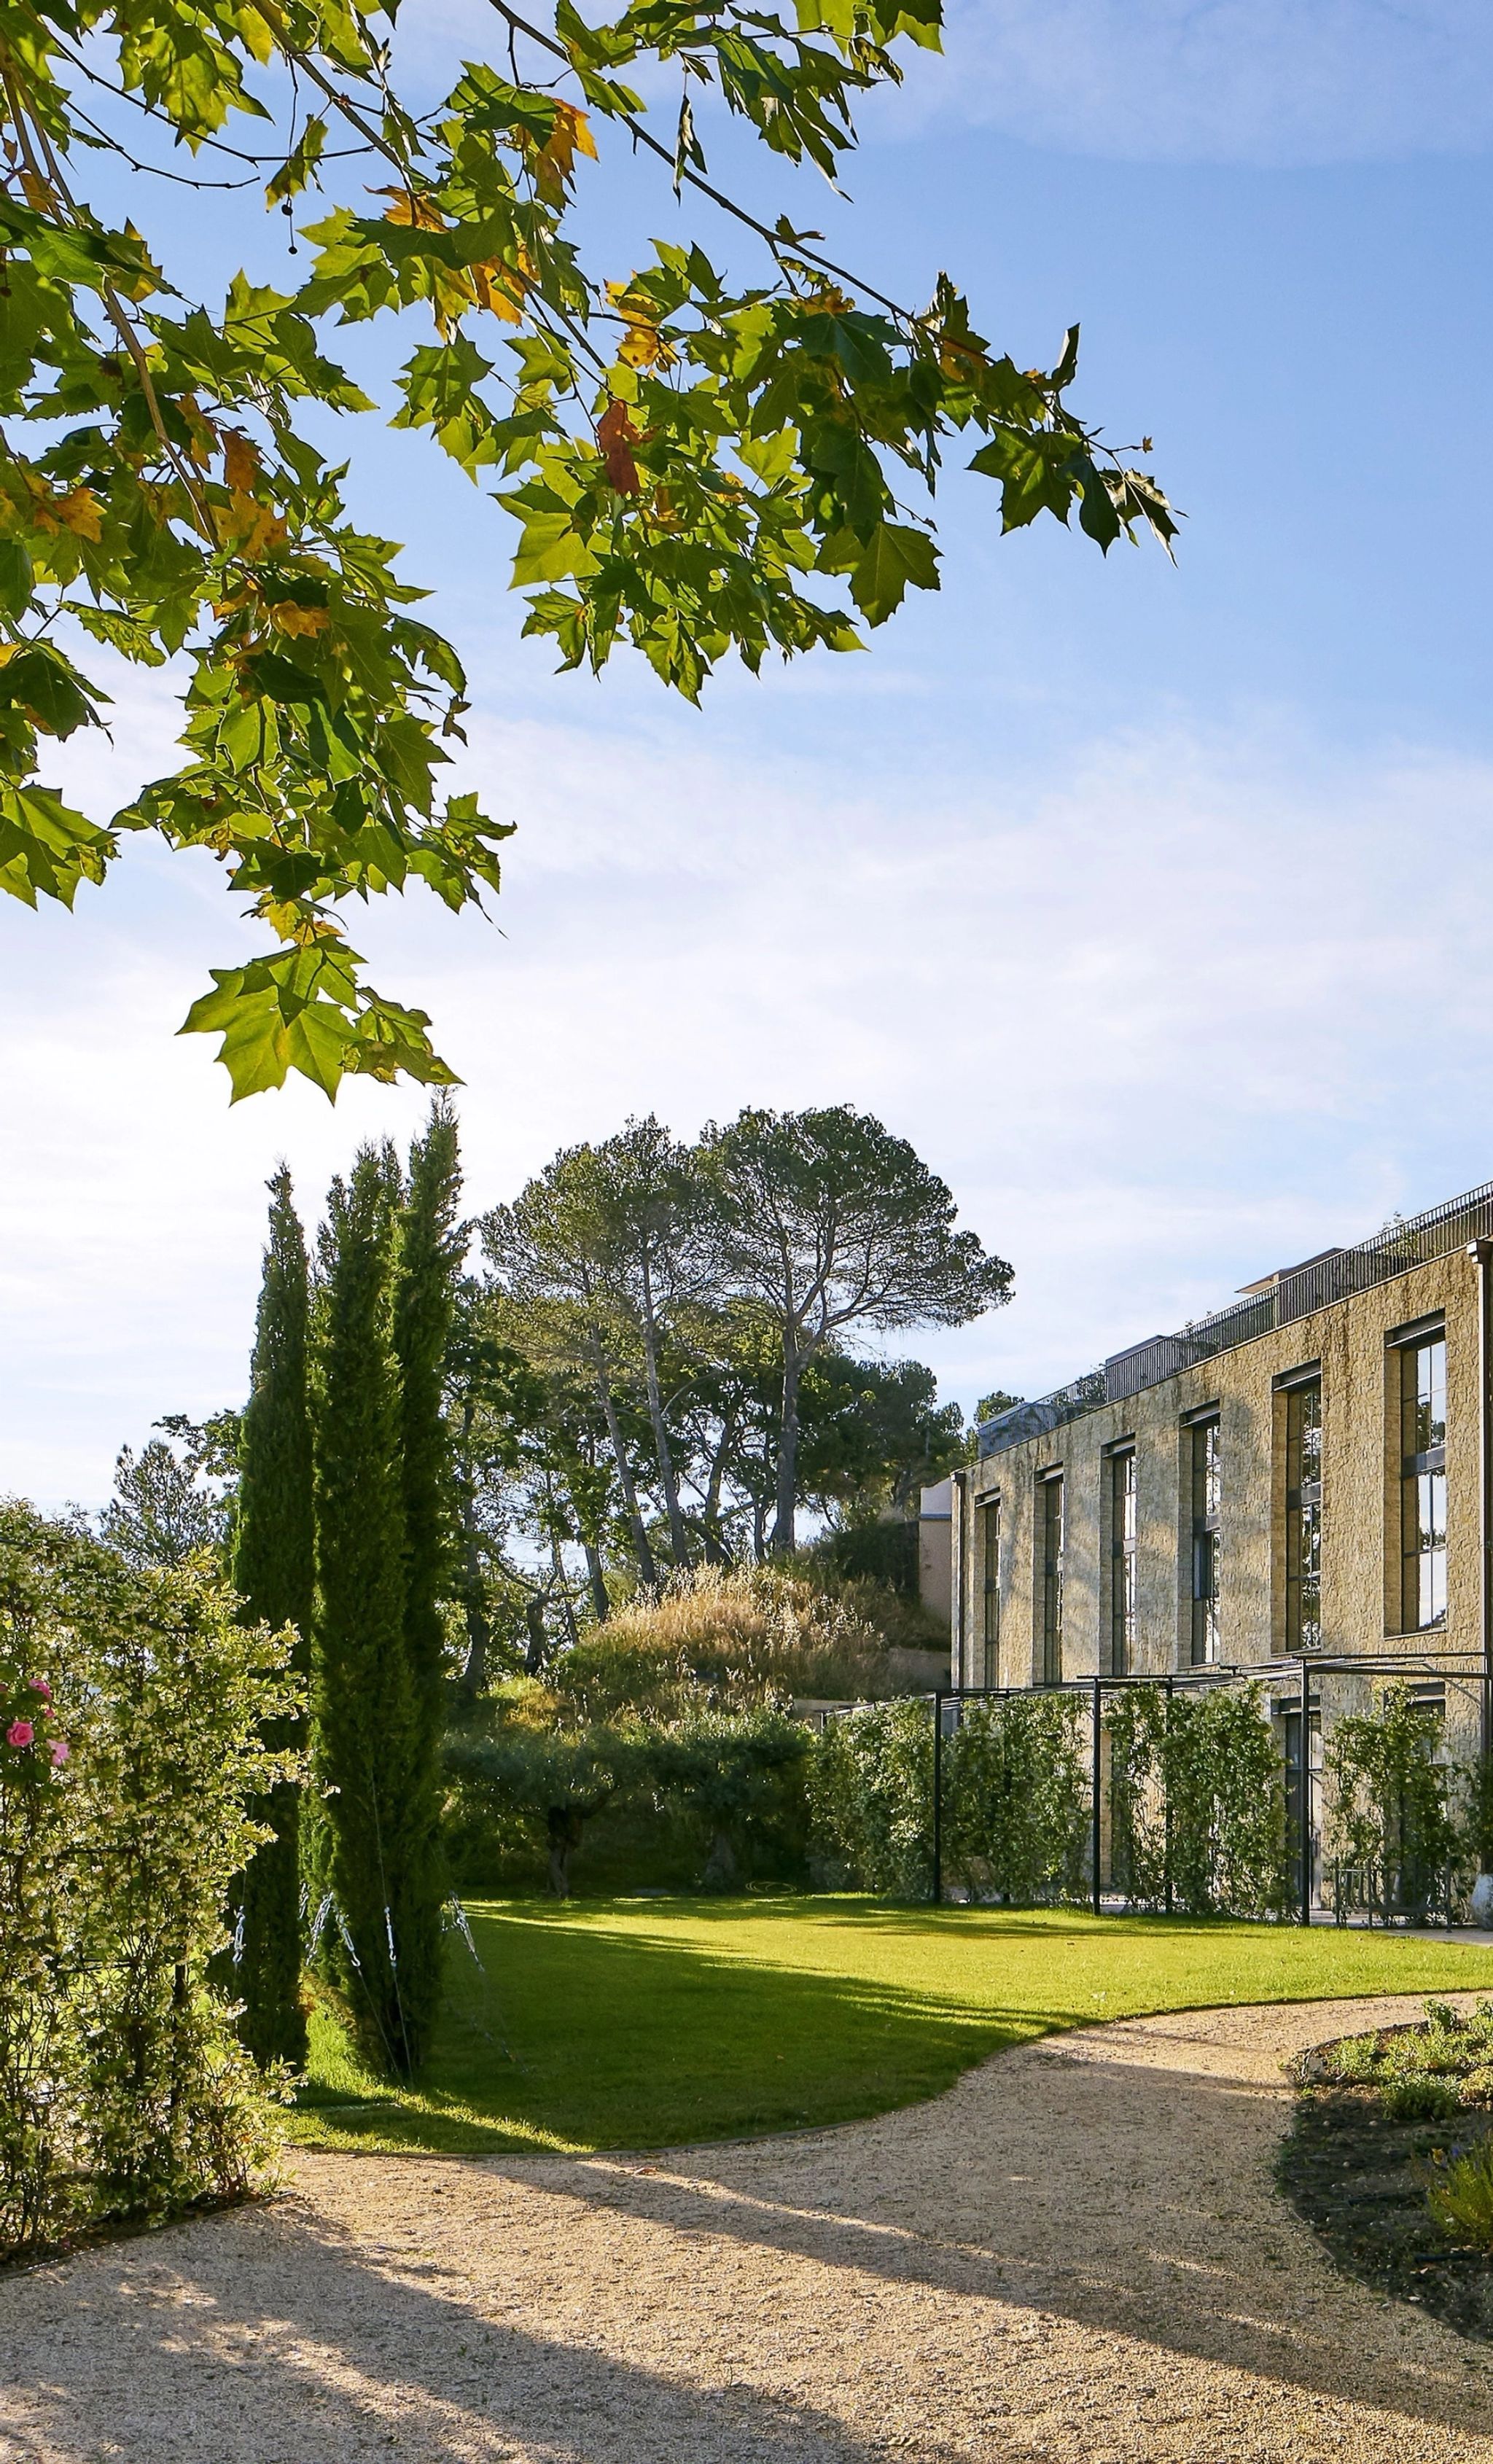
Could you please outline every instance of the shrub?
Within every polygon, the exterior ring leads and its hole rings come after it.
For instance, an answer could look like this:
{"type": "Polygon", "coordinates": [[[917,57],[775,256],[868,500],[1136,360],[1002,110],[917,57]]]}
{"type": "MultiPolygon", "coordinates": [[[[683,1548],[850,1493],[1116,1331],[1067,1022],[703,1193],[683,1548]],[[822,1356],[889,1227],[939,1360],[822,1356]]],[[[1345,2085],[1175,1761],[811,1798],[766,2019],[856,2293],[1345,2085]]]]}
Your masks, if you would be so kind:
{"type": "Polygon", "coordinates": [[[956,1734],[944,1745],[944,1869],[977,1896],[1020,1905],[1078,1895],[1083,1889],[1089,1796],[1080,1738],[1082,1705],[1075,1696],[1032,1694],[984,1701],[966,1708],[956,1734]]]}
{"type": "Polygon", "coordinates": [[[1478,2107],[1493,2100],[1493,2002],[1484,2000],[1468,2015],[1449,2006],[1433,2000],[1426,2004],[1424,2020],[1416,2026],[1375,2031],[1328,2047],[1322,2060],[1323,2077],[1337,2082],[1372,2088],[1380,2093],[1385,2113],[1396,2121],[1447,2120],[1460,2107],[1478,2107]]]}
{"type": "Polygon", "coordinates": [[[927,1899],[932,1883],[931,1797],[933,1771],[933,1721],[926,1700],[868,1705],[826,1721],[807,1771],[811,1835],[823,1878],[904,1899],[927,1899]]]}
{"type": "Polygon", "coordinates": [[[666,1726],[636,1721],[578,1730],[538,1727],[520,1715],[498,1725],[487,1735],[456,1734],[448,1741],[445,1765],[454,1787],[449,1815],[453,1860],[464,1874],[487,1877],[505,1862],[535,1874],[547,1859],[549,1886],[560,1897],[569,1896],[574,1859],[594,1823],[629,1816],[630,1881],[670,1869],[708,1887],[729,1889],[761,1862],[801,1869],[804,1822],[801,1768],[813,1743],[806,1727],[779,1711],[761,1708],[742,1714],[706,1709],[666,1726]]]}
{"type": "Polygon", "coordinates": [[[590,1821],[636,1778],[643,1742],[640,1734],[601,1727],[563,1732],[512,1720],[487,1735],[458,1734],[447,1739],[444,1767],[456,1791],[448,1810],[449,1837],[458,1872],[479,1866],[484,1846],[490,1862],[516,1850],[547,1859],[549,1887],[559,1898],[569,1896],[572,1863],[590,1821]]]}
{"type": "Polygon", "coordinates": [[[1383,2110],[1389,2119],[1399,2122],[1447,2120],[1458,2110],[1460,2101],[1457,2090],[1448,2080],[1429,2076],[1408,2076],[1389,2081],[1382,2092],[1383,2110]]]}
{"type": "Polygon", "coordinates": [[[831,1589],[801,1574],[767,1566],[728,1570],[703,1569],[674,1579],[658,1597],[642,1597],[621,1609],[553,1664],[548,1679],[562,1716],[580,1724],[613,1721],[632,1711],[666,1720],[710,1706],[741,1709],[806,1696],[850,1701],[892,1691],[884,1639],[844,1589],[831,1589]]]}
{"type": "Polygon", "coordinates": [[[1461,2242],[1493,2252],[1493,2139],[1484,2139],[1476,2148],[1455,2155],[1437,2167],[1427,2193],[1427,2204],[1437,2224],[1449,2235],[1461,2242]]]}
{"type": "Polygon", "coordinates": [[[285,1675],[290,1640],[236,1622],[234,1597],[204,1564],[137,1571],[74,1523],[51,1522],[13,1503],[0,1508],[0,2255],[33,2249],[87,2221],[150,2218],[249,2189],[272,2149],[273,2093],[233,2032],[234,2007],[211,1989],[209,1964],[226,1944],[222,1914],[231,1881],[266,1833],[247,1819],[245,1806],[291,1769],[261,1745],[261,1724],[295,1710],[297,1688],[285,1675]]]}
{"type": "Polygon", "coordinates": [[[706,1887],[728,1890],[737,1885],[766,1849],[801,1847],[804,1813],[802,1772],[813,1740],[803,1725],[774,1709],[763,1709],[739,1715],[705,1710],[654,1737],[646,1765],[647,1779],[660,1804],[697,1826],[709,1844],[701,1880],[706,1887]]]}

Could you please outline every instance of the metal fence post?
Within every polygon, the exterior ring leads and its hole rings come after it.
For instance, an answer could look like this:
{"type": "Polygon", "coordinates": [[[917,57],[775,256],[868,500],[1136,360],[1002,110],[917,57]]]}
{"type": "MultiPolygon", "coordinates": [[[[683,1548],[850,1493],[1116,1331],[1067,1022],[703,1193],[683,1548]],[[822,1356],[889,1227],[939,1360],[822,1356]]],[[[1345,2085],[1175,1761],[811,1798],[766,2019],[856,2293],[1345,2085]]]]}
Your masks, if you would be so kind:
{"type": "Polygon", "coordinates": [[[1301,1663],[1301,1696],[1299,1728],[1298,1776],[1299,1792],[1298,1819],[1298,1841],[1301,1923],[1309,1927],[1311,1917],[1311,1760],[1310,1751],[1309,1664],[1304,1657],[1301,1663]]]}
{"type": "Polygon", "coordinates": [[[1096,1919],[1101,1913],[1101,1849],[1102,1845],[1101,1794],[1102,1766],[1101,1683],[1097,1674],[1093,1682],[1091,1781],[1092,1808],[1091,1849],[1092,1868],[1092,1909],[1096,1919]]]}
{"type": "Polygon", "coordinates": [[[1174,1913],[1174,1898],[1172,1863],[1171,1752],[1172,1714],[1175,1681],[1170,1673],[1165,1679],[1164,1734],[1166,1750],[1163,1771],[1164,1816],[1164,1905],[1167,1915],[1174,1913]]]}
{"type": "Polygon", "coordinates": [[[942,1706],[945,1697],[942,1689],[935,1689],[933,1701],[933,1870],[932,1900],[934,1906],[942,1903],[942,1706]]]}

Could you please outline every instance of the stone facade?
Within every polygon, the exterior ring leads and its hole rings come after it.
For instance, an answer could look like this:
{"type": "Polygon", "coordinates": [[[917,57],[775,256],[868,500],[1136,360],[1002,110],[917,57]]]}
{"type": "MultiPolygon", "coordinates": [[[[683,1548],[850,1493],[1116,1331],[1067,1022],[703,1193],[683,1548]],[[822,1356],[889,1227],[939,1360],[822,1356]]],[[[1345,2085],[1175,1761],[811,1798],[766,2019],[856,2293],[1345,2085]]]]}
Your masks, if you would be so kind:
{"type": "MultiPolygon", "coordinates": [[[[954,1495],[954,1684],[1016,1686],[1112,1675],[1160,1676],[1210,1662],[1287,1677],[1302,1643],[1299,1610],[1287,1612],[1287,1551],[1301,1551],[1298,1489],[1288,1512],[1287,1427],[1291,1389],[1320,1379],[1320,1576],[1308,1643],[1314,1657],[1422,1652],[1469,1679],[1449,1690],[1449,1727],[1476,1718],[1485,1643],[1482,1552],[1485,1399],[1481,1396],[1484,1265],[1461,1243],[1113,1399],[1104,1399],[1106,1373],[1094,1373],[1073,1416],[990,1453],[956,1478],[954,1495]],[[1403,1379],[1414,1376],[1415,1350],[1445,1331],[1445,1612],[1422,1624],[1406,1600],[1403,1379]],[[1204,1494],[1206,1425],[1216,1419],[1211,1489],[1204,1494]],[[1054,1657],[1053,1556],[1061,1578],[1060,1637],[1054,1657]]],[[[1153,1371],[1169,1357],[1160,1340],[1147,1349],[1153,1371]]]]}

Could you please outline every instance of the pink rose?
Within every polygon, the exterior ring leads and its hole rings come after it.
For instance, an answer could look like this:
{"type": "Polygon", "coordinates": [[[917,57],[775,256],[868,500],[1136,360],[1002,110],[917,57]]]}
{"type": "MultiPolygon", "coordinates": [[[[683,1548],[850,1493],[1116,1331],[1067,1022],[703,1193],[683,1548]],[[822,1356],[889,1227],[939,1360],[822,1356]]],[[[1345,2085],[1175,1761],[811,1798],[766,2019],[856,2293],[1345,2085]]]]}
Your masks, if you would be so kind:
{"type": "Polygon", "coordinates": [[[52,1690],[49,1683],[43,1678],[33,1678],[30,1683],[30,1689],[40,1695],[48,1705],[52,1702],[52,1690]]]}
{"type": "Polygon", "coordinates": [[[71,1748],[66,1740],[60,1737],[53,1740],[51,1748],[51,1758],[53,1769],[58,1769],[68,1761],[71,1748]]]}
{"type": "Polygon", "coordinates": [[[34,1731],[32,1722],[18,1719],[13,1721],[7,1731],[7,1743],[12,1747],[19,1749],[30,1747],[33,1740],[34,1731]]]}

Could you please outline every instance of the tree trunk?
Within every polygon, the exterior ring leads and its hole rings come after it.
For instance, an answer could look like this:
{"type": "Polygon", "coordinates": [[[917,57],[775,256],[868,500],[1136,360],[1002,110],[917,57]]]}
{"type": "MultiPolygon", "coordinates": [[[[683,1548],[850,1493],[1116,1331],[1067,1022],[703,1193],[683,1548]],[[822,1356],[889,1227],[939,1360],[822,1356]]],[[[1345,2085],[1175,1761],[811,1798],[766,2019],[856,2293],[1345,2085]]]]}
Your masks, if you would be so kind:
{"type": "Polygon", "coordinates": [[[548,1637],[544,1619],[544,1602],[542,1596],[535,1595],[525,1602],[524,1615],[528,1639],[524,1661],[525,1674],[536,1677],[541,1674],[548,1655],[548,1637]]]}
{"type": "Polygon", "coordinates": [[[491,1643],[491,1625],[482,1603],[480,1556],[476,1534],[469,1526],[463,1536],[464,1592],[463,1610],[468,1640],[468,1650],[459,1687],[466,1700],[474,1701],[486,1683],[488,1654],[491,1643]]]}
{"type": "Polygon", "coordinates": [[[592,1338],[593,1368],[633,1542],[641,1580],[651,1589],[657,1589],[658,1572],[639,1506],[630,1468],[627,1463],[613,1396],[599,1344],[592,1338]]]}
{"type": "Polygon", "coordinates": [[[728,1418],[723,1423],[721,1439],[712,1460],[703,1510],[703,1544],[707,1564],[724,1567],[732,1561],[720,1532],[720,1500],[726,1465],[736,1435],[736,1423],[728,1418]]]}
{"type": "Polygon", "coordinates": [[[726,1830],[717,1828],[714,1832],[711,1850],[701,1880],[702,1887],[709,1891],[732,1892],[739,1885],[739,1868],[732,1837],[726,1830]]]}
{"type": "Polygon", "coordinates": [[[549,1887],[557,1898],[565,1899],[570,1896],[570,1869],[573,1857],[583,1836],[584,1817],[572,1807],[550,1807],[547,1814],[549,1887]]]}
{"type": "Polygon", "coordinates": [[[792,1553],[796,1545],[797,1467],[799,1438],[799,1397],[803,1359],[785,1337],[781,1416],[779,1433],[776,1515],[771,1544],[772,1553],[779,1558],[792,1553]]]}
{"type": "Polygon", "coordinates": [[[579,1640],[574,1613],[559,1538],[552,1525],[550,1535],[550,1548],[553,1578],[552,1596],[558,1596],[569,1644],[573,1649],[579,1640]]]}
{"type": "Polygon", "coordinates": [[[604,1623],[609,1617],[610,1604],[602,1559],[594,1544],[589,1539],[582,1539],[586,1563],[588,1583],[597,1622],[604,1623]]]}
{"type": "Polygon", "coordinates": [[[643,1330],[648,1404],[675,1566],[682,1569],[689,1563],[689,1535],[679,1502],[678,1484],[663,1410],[657,1361],[657,1331],[653,1309],[650,1274],[646,1248],[642,1260],[643,1330]]]}

